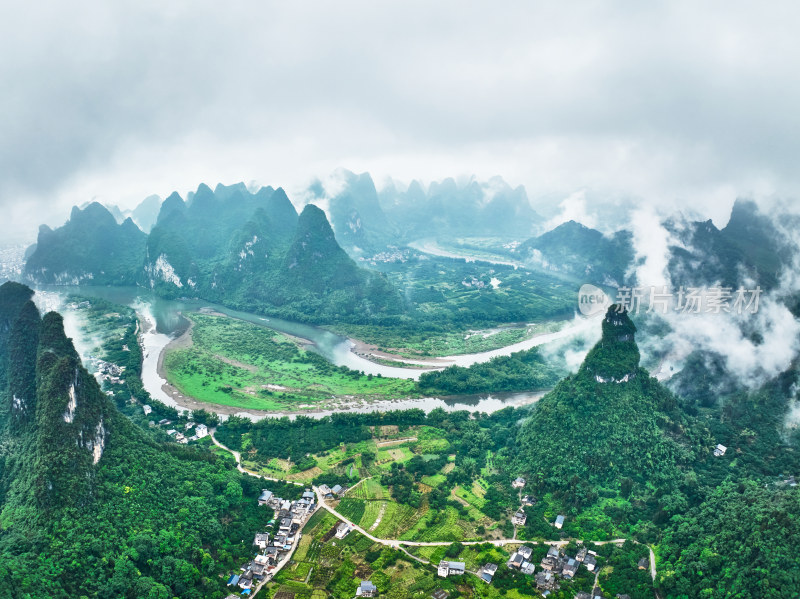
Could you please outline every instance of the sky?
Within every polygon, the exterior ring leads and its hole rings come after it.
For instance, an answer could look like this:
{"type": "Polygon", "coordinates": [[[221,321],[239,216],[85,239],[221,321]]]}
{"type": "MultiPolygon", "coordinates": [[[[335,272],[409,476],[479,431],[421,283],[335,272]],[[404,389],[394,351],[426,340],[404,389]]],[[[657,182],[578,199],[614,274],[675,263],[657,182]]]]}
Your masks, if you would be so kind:
{"type": "Polygon", "coordinates": [[[800,42],[796,32],[800,9],[796,2],[569,2],[243,2],[48,2],[4,5],[0,27],[0,153],[0,233],[5,241],[33,241],[38,224],[60,225],[68,216],[70,206],[94,199],[131,208],[149,194],[185,193],[200,184],[246,182],[285,187],[291,194],[339,167],[372,173],[379,185],[388,178],[430,181],[450,176],[503,177],[513,185],[524,184],[533,201],[560,203],[569,214],[606,198],[629,197],[653,212],[695,211],[723,226],[735,197],[793,200],[800,196],[800,110],[800,42]]]}

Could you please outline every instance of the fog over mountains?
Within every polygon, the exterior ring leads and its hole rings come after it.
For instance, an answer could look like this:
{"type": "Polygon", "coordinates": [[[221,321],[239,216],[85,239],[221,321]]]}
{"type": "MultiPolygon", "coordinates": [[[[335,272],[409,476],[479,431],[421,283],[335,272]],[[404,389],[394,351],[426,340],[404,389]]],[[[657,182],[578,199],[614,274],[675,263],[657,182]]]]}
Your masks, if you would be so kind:
{"type": "Polygon", "coordinates": [[[762,289],[758,313],[644,314],[639,318],[669,325],[657,341],[649,334],[643,350],[651,356],[667,356],[670,369],[699,354],[709,366],[716,360],[743,386],[753,389],[791,366],[800,351],[800,329],[796,317],[800,303],[796,264],[799,247],[795,224],[800,218],[784,205],[764,210],[751,200],[737,200],[724,227],[676,212],[665,218],[650,210],[629,210],[615,201],[605,204],[604,218],[583,214],[598,230],[573,219],[557,225],[534,209],[523,187],[513,187],[497,176],[486,181],[446,179],[425,185],[415,180],[405,186],[391,180],[379,188],[368,173],[357,174],[340,169],[327,179],[314,181],[302,194],[291,200],[281,187],[249,188],[243,183],[211,189],[204,184],[183,199],[175,192],[162,203],[151,195],[127,217],[113,206],[108,210],[96,203],[72,211],[69,222],[54,230],[43,226],[25,267],[26,280],[36,283],[138,284],[172,297],[196,295],[249,308],[261,301],[289,316],[305,318],[338,310],[355,315],[364,301],[379,300],[365,313],[367,318],[406,312],[399,289],[364,267],[373,258],[422,239],[473,252],[472,239],[492,238],[492,251],[500,258],[579,283],[586,282],[612,289],[627,286],[682,288],[711,287],[762,289]],[[135,225],[134,216],[146,228],[157,205],[160,211],[148,235],[135,225]],[[329,295],[335,288],[345,293],[342,297],[329,295]],[[296,302],[301,292],[307,303],[296,302]]]}

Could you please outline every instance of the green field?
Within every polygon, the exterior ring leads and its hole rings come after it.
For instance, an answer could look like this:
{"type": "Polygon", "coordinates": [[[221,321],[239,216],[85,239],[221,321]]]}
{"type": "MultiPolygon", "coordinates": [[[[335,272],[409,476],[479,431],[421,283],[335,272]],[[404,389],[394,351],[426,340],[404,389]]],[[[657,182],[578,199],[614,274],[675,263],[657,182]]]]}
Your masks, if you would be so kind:
{"type": "Polygon", "coordinates": [[[193,323],[190,346],[173,348],[167,351],[164,362],[167,380],[184,394],[205,402],[245,408],[268,410],[313,408],[323,401],[341,397],[371,400],[414,396],[415,384],[411,380],[375,377],[332,365],[319,355],[304,348],[294,339],[257,325],[221,316],[193,313],[190,318],[193,323]]]}

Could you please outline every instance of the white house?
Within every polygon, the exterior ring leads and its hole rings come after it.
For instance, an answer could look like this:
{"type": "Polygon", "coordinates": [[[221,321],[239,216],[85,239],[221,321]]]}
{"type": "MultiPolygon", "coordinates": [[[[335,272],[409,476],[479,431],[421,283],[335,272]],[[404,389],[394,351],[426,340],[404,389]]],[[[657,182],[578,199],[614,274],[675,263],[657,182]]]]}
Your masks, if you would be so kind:
{"type": "Polygon", "coordinates": [[[554,525],[557,529],[561,529],[563,526],[565,520],[565,516],[561,515],[558,515],[555,521],[554,525]]]}
{"type": "Polygon", "coordinates": [[[717,445],[714,450],[713,454],[717,457],[724,456],[727,450],[727,447],[721,444],[717,444],[717,445]]]}
{"type": "Polygon", "coordinates": [[[152,413],[152,409],[150,405],[146,405],[146,404],[142,406],[145,417],[151,413],[152,413]]]}
{"type": "Polygon", "coordinates": [[[465,570],[465,562],[460,562],[446,561],[442,560],[439,565],[437,572],[439,576],[444,577],[452,575],[457,575],[464,574],[465,570]]]}
{"type": "Polygon", "coordinates": [[[337,527],[335,535],[337,539],[342,539],[346,537],[351,531],[351,527],[346,523],[342,522],[337,527]]]}
{"type": "Polygon", "coordinates": [[[512,482],[512,487],[515,488],[522,488],[526,485],[526,480],[524,478],[518,477],[512,482]]]}
{"type": "Polygon", "coordinates": [[[198,424],[195,429],[195,434],[198,438],[202,438],[208,435],[208,429],[206,425],[204,424],[198,424]]]}
{"type": "Polygon", "coordinates": [[[368,581],[362,581],[356,591],[356,597],[377,597],[377,588],[372,582],[368,581]]]}
{"type": "Polygon", "coordinates": [[[523,510],[519,510],[513,515],[512,520],[512,524],[519,526],[524,526],[527,518],[526,514],[523,510]]]}

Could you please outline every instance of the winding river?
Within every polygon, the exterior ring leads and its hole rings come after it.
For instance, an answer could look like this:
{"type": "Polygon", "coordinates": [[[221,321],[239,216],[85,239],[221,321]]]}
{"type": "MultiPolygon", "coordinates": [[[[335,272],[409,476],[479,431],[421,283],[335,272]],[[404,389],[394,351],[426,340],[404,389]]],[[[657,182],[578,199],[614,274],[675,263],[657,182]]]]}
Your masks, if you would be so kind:
{"type": "MultiPolygon", "coordinates": [[[[142,340],[144,351],[142,378],[145,389],[155,398],[171,406],[180,407],[162,388],[166,381],[158,373],[158,358],[168,343],[187,329],[188,322],[181,314],[199,310],[211,310],[267,328],[305,339],[311,342],[312,348],[334,364],[341,365],[370,374],[417,380],[424,370],[441,369],[452,364],[464,366],[487,361],[494,357],[527,349],[596,328],[593,320],[578,318],[555,332],[538,335],[526,340],[490,351],[437,358],[430,368],[404,368],[375,363],[350,351],[355,344],[350,340],[315,326],[236,310],[201,300],[187,299],[169,300],[158,297],[145,289],[133,287],[50,286],[37,289],[39,307],[63,310],[63,298],[69,294],[102,298],[115,303],[130,306],[136,310],[143,325],[142,340]]],[[[426,412],[438,407],[448,410],[465,409],[489,413],[513,405],[524,405],[537,401],[543,392],[499,394],[445,398],[420,398],[380,402],[343,408],[335,411],[363,411],[423,408],[426,412]]],[[[71,327],[65,312],[65,323],[68,327],[68,333],[80,343],[80,328],[73,323],[71,327]]],[[[330,414],[331,409],[307,413],[312,416],[330,414]]],[[[254,419],[265,416],[264,412],[256,413],[242,413],[254,419]]],[[[214,411],[214,405],[208,403],[205,408],[214,411]]]]}

